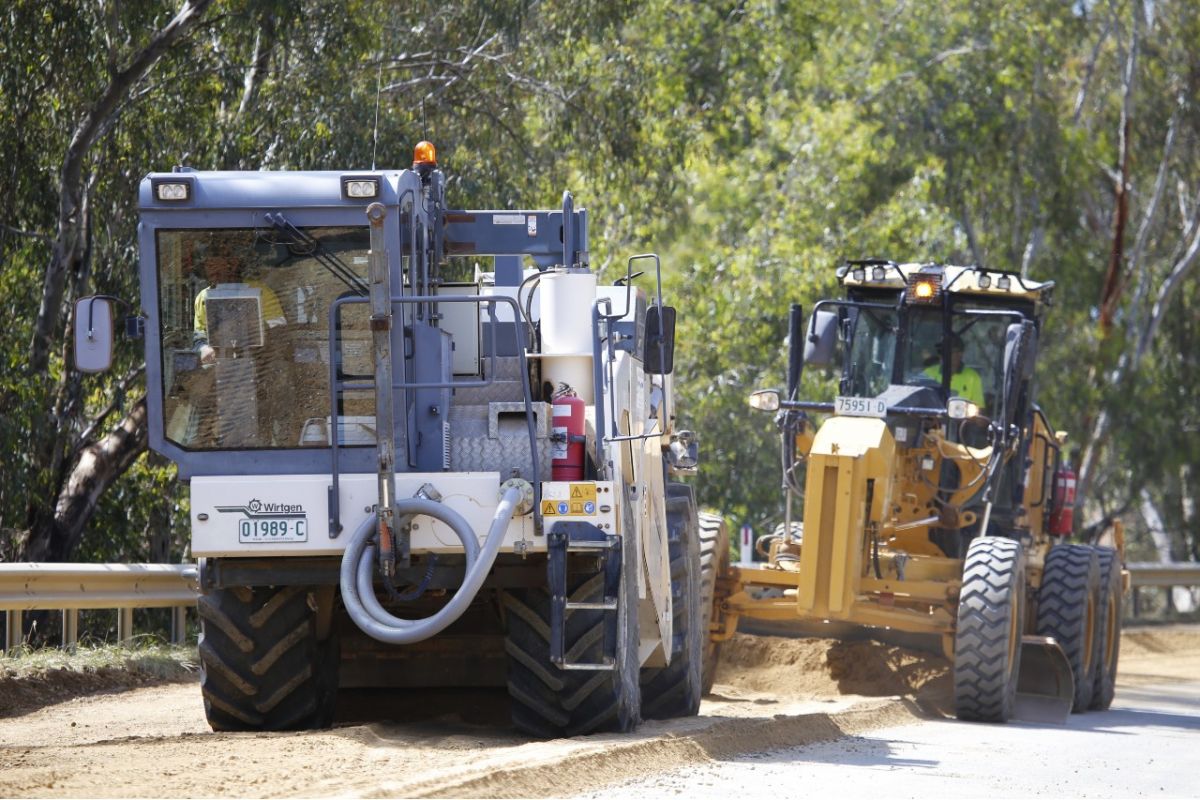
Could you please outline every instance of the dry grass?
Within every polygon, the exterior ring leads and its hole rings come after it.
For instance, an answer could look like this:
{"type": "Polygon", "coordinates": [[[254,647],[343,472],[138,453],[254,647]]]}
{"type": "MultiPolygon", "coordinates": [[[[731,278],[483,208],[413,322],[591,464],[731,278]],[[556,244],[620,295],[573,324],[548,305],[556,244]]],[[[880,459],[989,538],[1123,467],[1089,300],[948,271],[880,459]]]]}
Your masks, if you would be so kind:
{"type": "Polygon", "coordinates": [[[107,644],[97,645],[80,645],[72,652],[56,648],[16,648],[0,657],[0,676],[11,679],[37,678],[65,672],[98,673],[120,670],[151,681],[167,681],[183,679],[195,673],[198,668],[198,656],[195,644],[183,645],[164,644],[151,636],[127,646],[107,644]]]}

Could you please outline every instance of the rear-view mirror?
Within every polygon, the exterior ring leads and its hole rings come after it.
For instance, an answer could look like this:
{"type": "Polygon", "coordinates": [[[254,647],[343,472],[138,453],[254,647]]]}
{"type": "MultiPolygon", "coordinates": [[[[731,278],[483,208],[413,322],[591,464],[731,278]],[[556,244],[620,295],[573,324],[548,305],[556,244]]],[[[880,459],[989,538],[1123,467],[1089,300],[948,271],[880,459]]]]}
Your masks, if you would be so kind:
{"type": "Polygon", "coordinates": [[[75,366],[78,371],[88,373],[96,373],[105,371],[111,367],[114,335],[113,322],[113,307],[110,299],[102,296],[89,296],[76,300],[74,318],[74,356],[75,366]]]}
{"type": "Polygon", "coordinates": [[[647,309],[645,320],[645,345],[643,355],[644,370],[647,374],[668,375],[673,369],[674,330],[676,313],[674,307],[653,305],[647,309]]]}
{"type": "Polygon", "coordinates": [[[838,313],[818,310],[812,315],[805,343],[804,354],[804,364],[809,365],[827,366],[832,363],[837,342],[838,324],[838,313]]]}

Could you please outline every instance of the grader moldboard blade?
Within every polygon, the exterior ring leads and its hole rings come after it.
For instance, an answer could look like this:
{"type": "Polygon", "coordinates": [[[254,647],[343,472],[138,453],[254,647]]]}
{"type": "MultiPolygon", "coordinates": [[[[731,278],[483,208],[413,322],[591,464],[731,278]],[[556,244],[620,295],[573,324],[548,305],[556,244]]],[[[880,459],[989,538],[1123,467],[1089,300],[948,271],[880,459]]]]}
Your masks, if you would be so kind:
{"type": "Polygon", "coordinates": [[[1065,724],[1071,714],[1074,692],[1074,681],[1070,665],[1062,649],[1053,637],[1033,636],[1023,636],[1021,642],[1019,673],[1014,717],[1029,722],[1065,724]]]}

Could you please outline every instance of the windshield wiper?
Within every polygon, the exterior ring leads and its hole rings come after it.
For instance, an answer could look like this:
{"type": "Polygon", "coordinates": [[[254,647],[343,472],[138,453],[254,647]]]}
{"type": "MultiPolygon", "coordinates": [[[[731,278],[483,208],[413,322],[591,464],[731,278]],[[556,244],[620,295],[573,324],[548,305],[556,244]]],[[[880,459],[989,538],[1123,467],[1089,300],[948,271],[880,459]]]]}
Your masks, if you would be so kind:
{"type": "Polygon", "coordinates": [[[310,255],[322,266],[351,290],[360,296],[369,296],[369,285],[334,254],[326,248],[321,241],[307,232],[295,226],[280,213],[266,213],[263,218],[276,232],[287,239],[282,243],[292,247],[302,247],[306,255],[310,255]]]}

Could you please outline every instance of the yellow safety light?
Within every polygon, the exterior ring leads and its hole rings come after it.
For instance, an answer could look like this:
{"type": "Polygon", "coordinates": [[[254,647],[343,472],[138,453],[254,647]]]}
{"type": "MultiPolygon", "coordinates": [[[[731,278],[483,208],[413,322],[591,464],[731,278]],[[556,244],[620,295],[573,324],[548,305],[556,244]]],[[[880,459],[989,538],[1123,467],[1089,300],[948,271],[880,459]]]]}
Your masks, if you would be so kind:
{"type": "Polygon", "coordinates": [[[908,285],[907,294],[910,302],[923,303],[932,303],[938,300],[941,289],[941,276],[927,274],[916,278],[908,285]]]}
{"type": "Polygon", "coordinates": [[[413,167],[437,167],[436,147],[430,141],[421,141],[414,147],[414,154],[413,167]]]}

